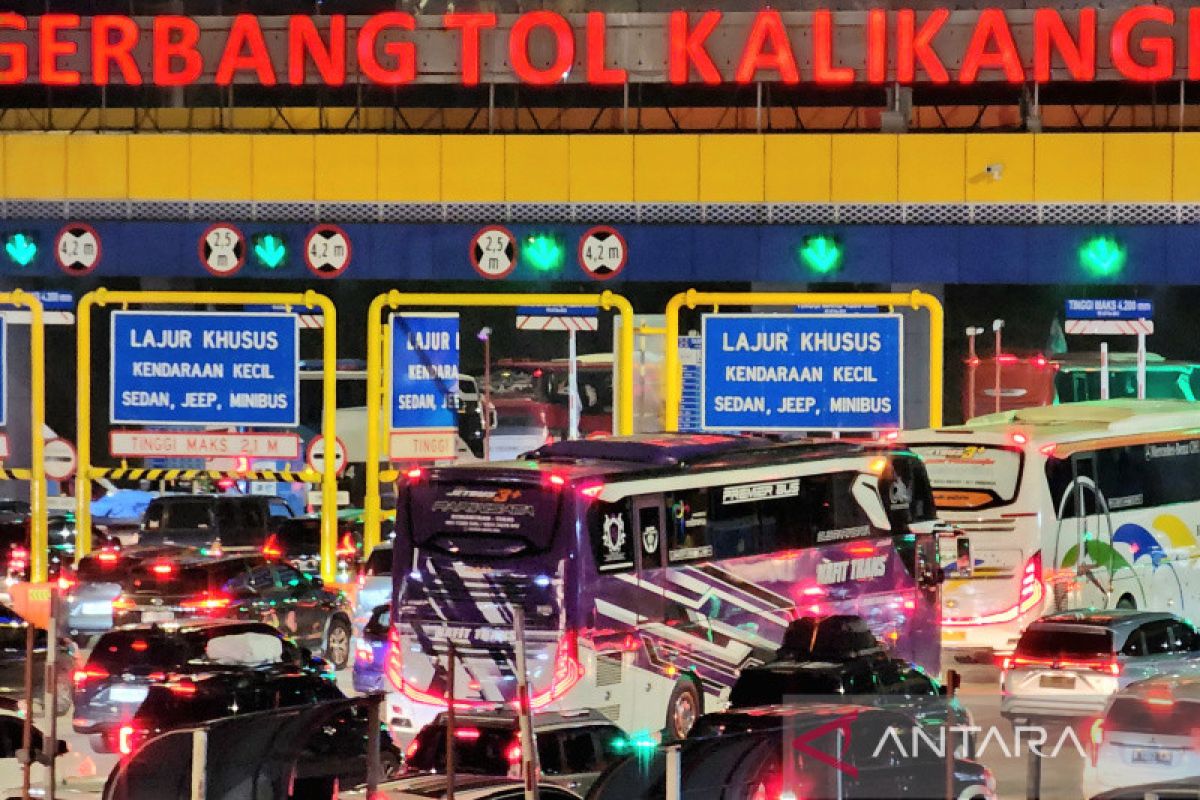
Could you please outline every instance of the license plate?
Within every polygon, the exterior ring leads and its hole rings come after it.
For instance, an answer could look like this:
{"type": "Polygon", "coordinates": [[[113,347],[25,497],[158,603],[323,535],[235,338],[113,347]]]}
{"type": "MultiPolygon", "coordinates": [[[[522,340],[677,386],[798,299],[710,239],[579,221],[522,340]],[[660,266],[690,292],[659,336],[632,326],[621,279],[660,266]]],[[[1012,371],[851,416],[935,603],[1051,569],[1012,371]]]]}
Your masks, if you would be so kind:
{"type": "Polygon", "coordinates": [[[110,689],[109,695],[111,702],[126,703],[140,703],[145,700],[149,690],[144,686],[115,686],[110,689]]]}
{"type": "Polygon", "coordinates": [[[1043,688],[1064,689],[1075,689],[1076,680],[1074,677],[1062,676],[1041,676],[1039,679],[1039,686],[1043,688]]]}
{"type": "Polygon", "coordinates": [[[1172,751],[1160,749],[1135,749],[1132,753],[1132,762],[1136,764],[1149,764],[1170,766],[1173,762],[1175,754],[1172,751]]]}
{"type": "Polygon", "coordinates": [[[942,637],[943,641],[964,641],[966,637],[966,631],[942,631],[942,637]]]}
{"type": "Polygon", "coordinates": [[[89,616],[98,615],[109,615],[112,611],[112,606],[110,602],[85,602],[81,604],[80,614],[89,616]]]}
{"type": "Polygon", "coordinates": [[[174,613],[171,611],[142,611],[141,621],[144,623],[167,622],[174,620],[174,613]]]}

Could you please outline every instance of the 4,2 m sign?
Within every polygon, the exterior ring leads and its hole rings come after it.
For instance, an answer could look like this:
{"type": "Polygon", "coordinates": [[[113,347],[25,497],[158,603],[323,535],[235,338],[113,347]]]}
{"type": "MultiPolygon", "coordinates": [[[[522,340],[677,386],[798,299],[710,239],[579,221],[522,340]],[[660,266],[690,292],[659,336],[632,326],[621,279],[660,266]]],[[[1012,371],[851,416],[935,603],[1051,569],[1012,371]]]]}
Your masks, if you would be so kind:
{"type": "Polygon", "coordinates": [[[898,315],[876,314],[812,315],[758,314],[707,314],[703,320],[703,356],[701,397],[702,429],[720,431],[813,431],[899,429],[902,421],[902,319],[898,315]]]}
{"type": "Polygon", "coordinates": [[[204,424],[293,427],[299,422],[298,328],[296,315],[283,313],[115,311],[112,316],[111,339],[110,421],[114,424],[178,426],[204,424]]]}

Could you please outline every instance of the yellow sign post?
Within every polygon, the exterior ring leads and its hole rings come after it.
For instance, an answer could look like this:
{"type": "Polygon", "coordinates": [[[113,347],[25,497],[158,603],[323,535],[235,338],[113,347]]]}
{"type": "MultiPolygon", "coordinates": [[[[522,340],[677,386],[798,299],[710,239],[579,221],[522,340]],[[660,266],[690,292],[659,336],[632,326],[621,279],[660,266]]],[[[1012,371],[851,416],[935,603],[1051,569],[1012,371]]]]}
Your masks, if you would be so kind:
{"type": "MultiPolygon", "coordinates": [[[[323,413],[322,434],[325,442],[336,442],[336,308],[330,299],[316,292],[292,293],[155,291],[112,291],[102,288],[84,295],[77,308],[77,389],[78,469],[76,478],[77,526],[76,559],[91,552],[91,479],[124,473],[92,465],[91,438],[91,402],[92,310],[112,305],[190,305],[213,306],[278,305],[289,311],[294,307],[320,310],[323,316],[323,413]]],[[[321,475],[307,468],[296,474],[311,482],[320,481],[322,502],[321,527],[321,576],[326,583],[336,581],[337,557],[337,466],[334,458],[325,458],[321,475]]],[[[214,477],[246,478],[244,473],[205,470],[204,474],[214,477]]],[[[278,474],[282,479],[283,473],[262,473],[264,477],[278,474]]]]}
{"type": "Polygon", "coordinates": [[[48,576],[47,497],[47,480],[44,467],[45,379],[45,350],[43,306],[38,297],[18,289],[11,292],[0,293],[0,304],[29,308],[30,346],[30,407],[31,457],[29,469],[3,469],[3,478],[26,479],[30,484],[31,529],[30,536],[30,581],[45,582],[48,576]]]}
{"type": "Polygon", "coordinates": [[[679,423],[679,408],[682,392],[679,347],[680,309],[722,305],[791,307],[800,306],[884,306],[923,309],[929,314],[929,404],[929,427],[938,427],[942,423],[944,351],[944,312],[941,304],[935,296],[915,290],[910,293],[819,293],[797,292],[703,292],[692,289],[671,297],[666,307],[665,378],[665,429],[677,432],[679,423]]]}
{"type": "Polygon", "coordinates": [[[367,317],[367,397],[366,401],[367,453],[365,468],[364,553],[369,553],[380,540],[380,480],[395,480],[398,476],[392,471],[382,475],[379,467],[381,455],[381,432],[379,422],[387,376],[383,356],[386,339],[380,332],[381,315],[385,309],[417,307],[478,307],[515,308],[528,305],[542,306],[595,307],[619,313],[619,344],[616,356],[618,405],[615,427],[620,435],[633,433],[633,368],[634,318],[632,305],[625,297],[606,291],[599,294],[498,294],[478,293],[416,294],[393,291],[375,297],[370,305],[367,317]]]}

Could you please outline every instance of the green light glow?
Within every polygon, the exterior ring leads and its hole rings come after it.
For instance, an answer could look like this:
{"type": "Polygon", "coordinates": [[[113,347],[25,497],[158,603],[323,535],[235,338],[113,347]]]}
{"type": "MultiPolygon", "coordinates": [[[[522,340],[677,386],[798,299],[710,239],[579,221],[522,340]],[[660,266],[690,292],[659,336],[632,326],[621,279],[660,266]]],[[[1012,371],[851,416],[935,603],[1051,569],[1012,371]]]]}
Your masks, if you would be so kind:
{"type": "Polygon", "coordinates": [[[533,269],[543,272],[548,272],[560,270],[565,262],[566,248],[563,242],[553,234],[533,234],[527,236],[520,251],[521,256],[533,269]]]}
{"type": "Polygon", "coordinates": [[[820,275],[827,275],[833,273],[840,267],[843,257],[843,248],[835,237],[826,235],[813,235],[805,237],[797,251],[799,257],[803,264],[812,271],[820,275]]]}
{"type": "Polygon", "coordinates": [[[1114,276],[1120,272],[1124,266],[1126,259],[1126,249],[1116,238],[1109,236],[1096,236],[1087,240],[1080,248],[1078,254],[1081,265],[1088,272],[1096,277],[1109,277],[1114,276]]]}
{"type": "Polygon", "coordinates": [[[281,237],[271,234],[263,234],[255,238],[254,253],[258,261],[263,267],[273,270],[279,267],[286,257],[287,249],[281,237]]]}
{"type": "Polygon", "coordinates": [[[18,232],[8,236],[5,245],[5,252],[15,265],[23,267],[30,265],[36,257],[38,250],[36,242],[26,233],[18,232]]]}

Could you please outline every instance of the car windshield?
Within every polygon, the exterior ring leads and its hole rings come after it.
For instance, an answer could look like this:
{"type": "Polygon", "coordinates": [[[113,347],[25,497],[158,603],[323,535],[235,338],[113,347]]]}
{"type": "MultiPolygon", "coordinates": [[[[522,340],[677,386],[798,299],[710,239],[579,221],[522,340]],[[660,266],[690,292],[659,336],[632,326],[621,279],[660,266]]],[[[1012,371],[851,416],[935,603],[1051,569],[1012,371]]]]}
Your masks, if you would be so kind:
{"type": "Polygon", "coordinates": [[[98,665],[114,675],[129,671],[165,669],[185,663],[191,656],[189,645],[182,637],[170,636],[162,631],[140,631],[114,631],[103,635],[93,649],[88,661],[89,665],[98,665]]]}
{"type": "MultiPolygon", "coordinates": [[[[474,726],[464,722],[456,726],[455,762],[457,769],[465,773],[492,775],[506,775],[509,769],[508,752],[517,742],[515,729],[511,727],[474,726]]],[[[442,724],[433,723],[423,728],[416,737],[415,750],[408,758],[407,768],[419,771],[440,771],[445,769],[446,743],[446,727],[442,724]]]]}
{"type": "Polygon", "coordinates": [[[282,523],[279,529],[278,537],[280,542],[290,555],[306,554],[318,554],[320,550],[320,519],[289,519],[282,523]]]}
{"type": "Polygon", "coordinates": [[[1016,649],[1016,655],[1038,659],[1061,660],[1075,660],[1103,658],[1113,655],[1113,640],[1111,631],[1101,627],[1088,628],[1076,625],[1068,626],[1043,625],[1030,627],[1022,634],[1016,649]]]}
{"type": "Polygon", "coordinates": [[[1176,701],[1166,693],[1162,696],[1152,696],[1148,693],[1143,697],[1117,697],[1109,711],[1103,727],[1107,733],[1119,732],[1185,736],[1191,736],[1200,718],[1200,701],[1176,701]]]}
{"type": "Polygon", "coordinates": [[[167,560],[155,560],[135,566],[132,571],[131,590],[138,593],[163,594],[181,594],[219,591],[231,580],[245,572],[246,564],[239,560],[181,567],[167,560]]]}
{"type": "Polygon", "coordinates": [[[389,547],[377,547],[371,553],[366,563],[365,570],[367,575],[378,576],[388,576],[391,574],[393,559],[393,548],[389,547]]]}

